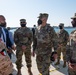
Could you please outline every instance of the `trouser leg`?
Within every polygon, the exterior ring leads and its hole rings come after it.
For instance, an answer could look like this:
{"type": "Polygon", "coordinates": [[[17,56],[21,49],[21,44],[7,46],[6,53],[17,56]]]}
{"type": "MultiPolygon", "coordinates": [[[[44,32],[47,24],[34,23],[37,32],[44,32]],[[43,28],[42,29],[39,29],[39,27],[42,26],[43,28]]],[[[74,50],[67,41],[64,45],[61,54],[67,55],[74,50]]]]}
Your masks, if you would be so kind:
{"type": "Polygon", "coordinates": [[[29,75],[33,75],[31,69],[31,65],[32,67],[31,62],[31,49],[28,48],[24,53],[25,55],[25,60],[27,65],[26,65],[28,69],[28,73],[29,75]]]}
{"type": "Polygon", "coordinates": [[[16,66],[18,71],[17,75],[21,75],[21,71],[22,63],[22,58],[23,52],[20,47],[17,47],[16,56],[17,60],[16,61],[16,66]]]}
{"type": "Polygon", "coordinates": [[[36,57],[37,67],[39,71],[42,75],[49,75],[49,71],[50,63],[50,56],[46,55],[39,55],[36,57]]]}

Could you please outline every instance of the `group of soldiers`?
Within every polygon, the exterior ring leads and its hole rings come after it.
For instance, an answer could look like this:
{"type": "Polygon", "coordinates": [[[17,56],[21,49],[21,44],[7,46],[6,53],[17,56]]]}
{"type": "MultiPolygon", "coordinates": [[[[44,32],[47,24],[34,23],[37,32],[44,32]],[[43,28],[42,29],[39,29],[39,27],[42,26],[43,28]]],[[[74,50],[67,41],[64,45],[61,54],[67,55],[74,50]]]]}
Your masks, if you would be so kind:
{"type": "MultiPolygon", "coordinates": [[[[22,59],[23,52],[25,56],[26,66],[27,66],[29,75],[33,75],[32,71],[31,70],[32,65],[31,61],[32,63],[31,56],[31,45],[33,41],[33,50],[32,54],[34,57],[36,53],[36,60],[38,71],[43,75],[50,75],[49,73],[49,69],[51,60],[50,59],[52,52],[52,48],[54,48],[54,52],[57,52],[57,61],[55,64],[56,65],[60,64],[60,56],[62,51],[63,55],[63,58],[64,62],[63,67],[66,67],[66,61],[68,65],[68,74],[71,75],[76,75],[76,30],[72,31],[71,35],[69,36],[68,32],[64,29],[64,24],[62,23],[59,24],[59,28],[60,30],[57,34],[55,31],[53,28],[54,27],[49,26],[51,25],[47,23],[48,17],[49,15],[46,13],[40,13],[40,15],[38,17],[38,22],[37,20],[38,25],[34,34],[32,32],[26,25],[27,24],[26,19],[20,19],[20,25],[21,27],[17,29],[14,33],[14,41],[16,45],[16,55],[17,59],[16,64],[18,71],[17,75],[21,75],[22,59]]],[[[72,24],[75,28],[76,26],[76,13],[73,18],[72,16],[72,21],[73,19],[72,24]]],[[[53,55],[55,58],[56,54],[53,55]]]]}

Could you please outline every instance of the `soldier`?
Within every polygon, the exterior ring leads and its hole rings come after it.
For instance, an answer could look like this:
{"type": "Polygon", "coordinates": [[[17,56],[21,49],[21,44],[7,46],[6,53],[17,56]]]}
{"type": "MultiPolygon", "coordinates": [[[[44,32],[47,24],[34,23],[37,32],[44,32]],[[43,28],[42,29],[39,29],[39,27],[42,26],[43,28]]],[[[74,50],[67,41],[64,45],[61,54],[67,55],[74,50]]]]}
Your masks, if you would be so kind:
{"type": "Polygon", "coordinates": [[[76,27],[76,13],[75,13],[74,17],[70,18],[72,19],[72,23],[71,21],[73,27],[76,27]]]}
{"type": "Polygon", "coordinates": [[[43,23],[38,26],[38,30],[36,34],[36,38],[35,41],[37,41],[33,44],[35,44],[35,46],[34,50],[35,48],[34,52],[36,53],[36,57],[37,67],[39,71],[42,75],[49,75],[49,70],[50,62],[50,58],[52,50],[53,42],[55,41],[55,37],[57,36],[53,28],[48,24],[47,25],[48,14],[46,13],[41,13],[39,17],[38,17],[42,22],[43,23]]]}
{"type": "MultiPolygon", "coordinates": [[[[67,52],[66,56],[67,55],[68,69],[68,74],[71,75],[76,75],[76,29],[71,32],[70,37],[69,44],[67,46],[67,51],[66,54],[67,52]]],[[[71,22],[74,28],[75,26],[76,28],[76,14],[75,12],[75,16],[71,18],[72,20],[72,22],[71,22]]]]}
{"type": "Polygon", "coordinates": [[[58,34],[57,32],[58,38],[58,43],[59,41],[58,46],[57,52],[58,56],[57,61],[55,64],[56,65],[60,64],[60,61],[61,51],[63,55],[63,60],[64,62],[63,67],[66,67],[66,47],[69,37],[69,35],[67,31],[65,30],[64,29],[64,24],[62,23],[59,24],[59,28],[60,30],[58,34]]]}
{"type": "Polygon", "coordinates": [[[18,71],[17,75],[21,75],[21,70],[22,62],[22,58],[23,52],[25,56],[25,60],[27,65],[29,75],[33,75],[31,71],[31,65],[32,67],[31,62],[31,50],[32,36],[33,38],[31,30],[27,27],[26,26],[26,20],[24,19],[20,19],[20,23],[21,27],[16,30],[14,34],[14,39],[16,46],[17,52],[16,50],[16,55],[17,59],[16,63],[18,71]]]}

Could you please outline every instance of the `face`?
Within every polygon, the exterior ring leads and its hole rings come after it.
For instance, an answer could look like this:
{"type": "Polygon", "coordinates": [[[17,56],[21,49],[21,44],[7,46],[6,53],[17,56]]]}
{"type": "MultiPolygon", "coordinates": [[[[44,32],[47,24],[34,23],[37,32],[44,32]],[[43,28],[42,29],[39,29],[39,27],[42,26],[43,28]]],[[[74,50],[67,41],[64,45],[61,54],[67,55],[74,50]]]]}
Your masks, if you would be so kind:
{"type": "Polygon", "coordinates": [[[26,24],[26,22],[20,22],[20,24],[26,24]]]}
{"type": "Polygon", "coordinates": [[[2,27],[6,27],[6,21],[4,17],[2,16],[0,16],[0,26],[2,27]]]}
{"type": "Polygon", "coordinates": [[[25,27],[26,26],[26,22],[20,22],[21,27],[25,27]]]}
{"type": "Polygon", "coordinates": [[[41,18],[42,23],[46,23],[47,22],[47,18],[43,17],[44,18],[41,18]]]}
{"type": "Polygon", "coordinates": [[[1,16],[0,19],[0,24],[3,23],[7,22],[6,21],[5,18],[1,16]]]}
{"type": "Polygon", "coordinates": [[[71,21],[73,27],[76,27],[76,18],[72,19],[72,23],[71,21]]]}
{"type": "Polygon", "coordinates": [[[59,26],[59,29],[62,30],[63,28],[63,26],[59,26]]]}

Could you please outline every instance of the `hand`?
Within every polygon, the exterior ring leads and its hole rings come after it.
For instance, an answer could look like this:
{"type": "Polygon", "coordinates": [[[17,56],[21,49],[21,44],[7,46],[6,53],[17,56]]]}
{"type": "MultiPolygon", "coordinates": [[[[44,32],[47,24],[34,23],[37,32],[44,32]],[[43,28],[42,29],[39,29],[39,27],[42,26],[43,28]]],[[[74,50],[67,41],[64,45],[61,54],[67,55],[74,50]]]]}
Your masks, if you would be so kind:
{"type": "Polygon", "coordinates": [[[63,46],[61,45],[63,44],[58,44],[59,47],[63,46]]]}
{"type": "Polygon", "coordinates": [[[26,46],[24,45],[22,45],[22,50],[25,50],[26,48],[26,46]]]}
{"type": "Polygon", "coordinates": [[[2,41],[2,39],[0,37],[0,41],[2,41]]]}
{"type": "Polygon", "coordinates": [[[68,66],[71,70],[76,71],[76,64],[69,63],[68,66]]]}
{"type": "Polygon", "coordinates": [[[9,53],[13,53],[11,48],[8,48],[7,52],[9,53]]]}
{"type": "Polygon", "coordinates": [[[14,45],[13,46],[12,44],[12,48],[15,52],[16,48],[14,45]]]}

